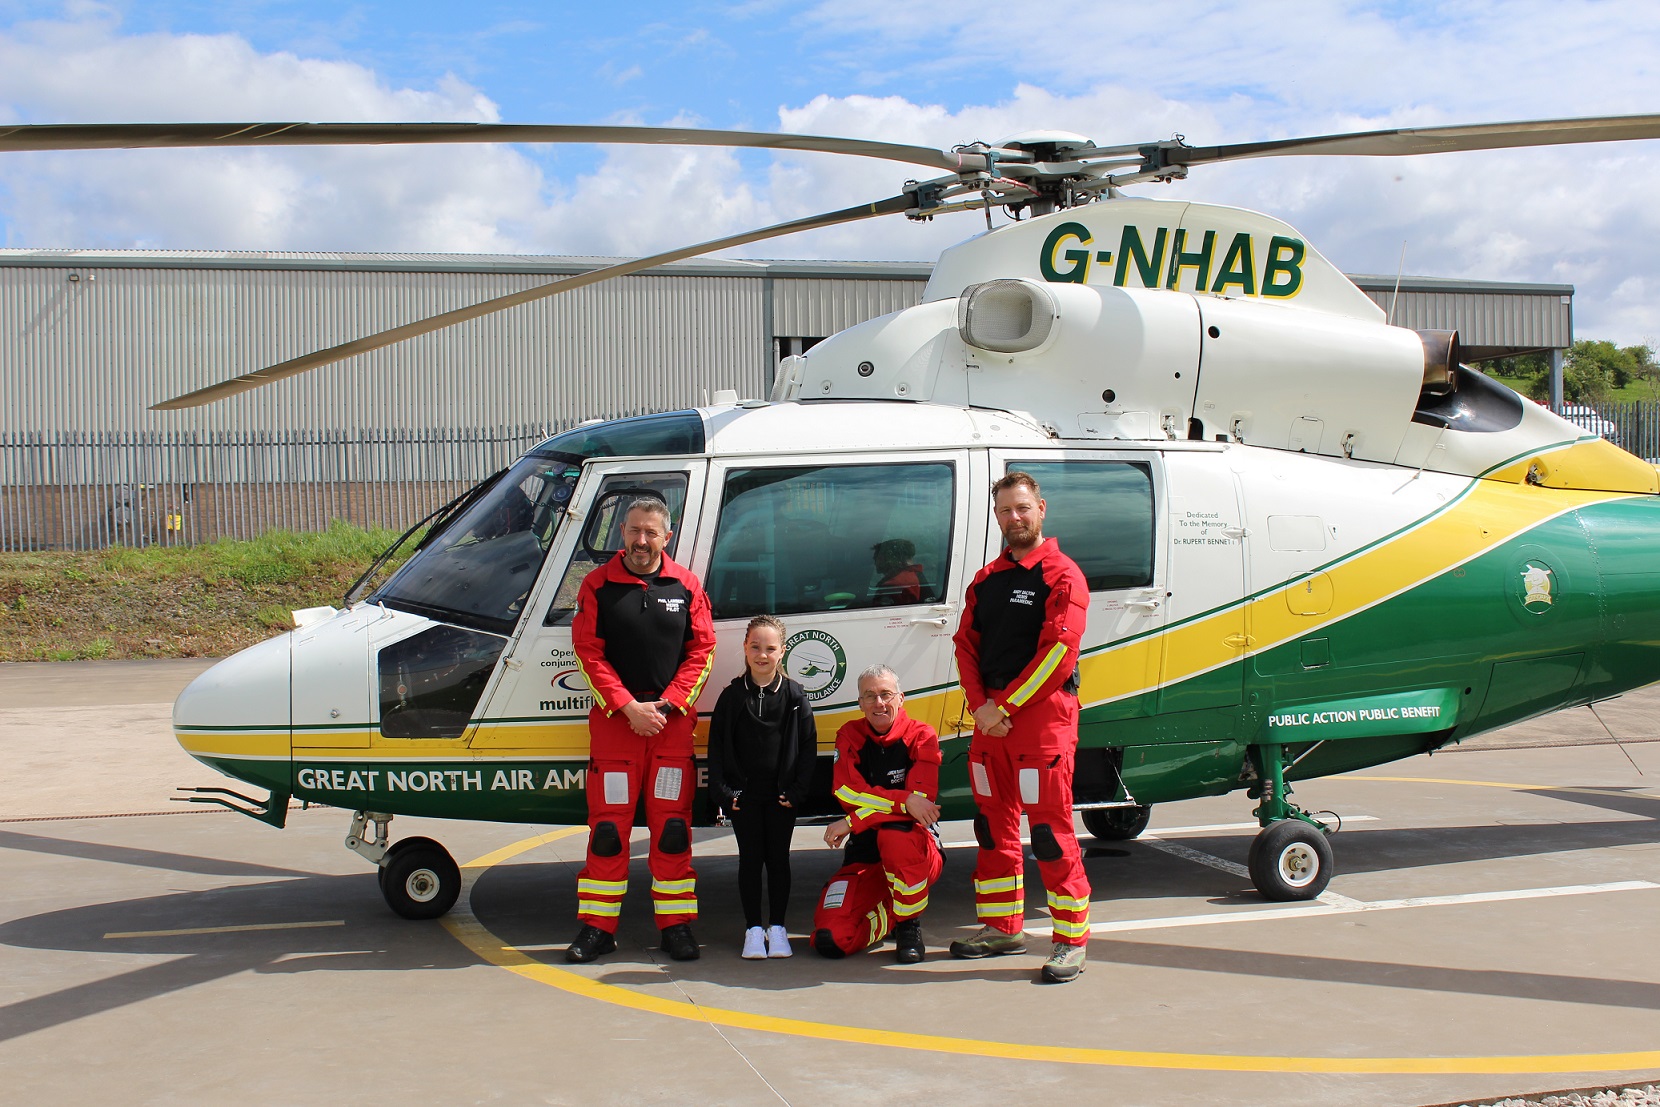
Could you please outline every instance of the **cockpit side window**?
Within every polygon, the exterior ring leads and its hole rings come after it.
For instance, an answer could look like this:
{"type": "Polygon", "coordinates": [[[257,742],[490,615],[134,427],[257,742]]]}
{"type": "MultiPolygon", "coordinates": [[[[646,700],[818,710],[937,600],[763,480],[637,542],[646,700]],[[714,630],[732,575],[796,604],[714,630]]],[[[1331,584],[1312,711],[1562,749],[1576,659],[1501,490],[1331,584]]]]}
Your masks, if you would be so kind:
{"type": "Polygon", "coordinates": [[[581,467],[557,458],[526,456],[477,496],[468,508],[425,539],[415,554],[373,597],[375,601],[430,618],[499,634],[509,634],[520,618],[581,467]]]}
{"type": "Polygon", "coordinates": [[[1061,549],[1080,565],[1092,592],[1150,586],[1154,573],[1154,494],[1150,467],[1142,462],[1103,460],[1070,460],[1062,461],[1011,461],[1008,468],[1027,472],[1039,482],[1047,508],[1043,526],[1045,536],[1056,538],[1061,549]]]}
{"type": "Polygon", "coordinates": [[[950,572],[955,470],[947,463],[876,464],[733,469],[727,477],[706,585],[716,619],[940,602],[950,572]]]}
{"type": "Polygon", "coordinates": [[[582,582],[590,572],[622,546],[621,532],[627,507],[637,499],[653,497],[667,502],[675,530],[665,553],[674,559],[680,538],[680,526],[687,492],[687,478],[684,472],[670,473],[636,473],[616,474],[606,477],[591,507],[586,511],[586,522],[543,623],[548,626],[569,624],[574,618],[577,596],[582,582]]]}

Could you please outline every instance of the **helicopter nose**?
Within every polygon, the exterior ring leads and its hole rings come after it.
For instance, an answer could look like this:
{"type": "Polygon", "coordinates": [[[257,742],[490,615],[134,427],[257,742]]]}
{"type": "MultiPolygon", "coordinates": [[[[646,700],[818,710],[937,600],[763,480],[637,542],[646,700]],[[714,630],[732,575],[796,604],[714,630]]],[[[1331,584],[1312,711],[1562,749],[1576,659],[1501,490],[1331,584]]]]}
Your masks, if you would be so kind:
{"type": "Polygon", "coordinates": [[[287,763],[290,756],[290,649],[292,632],[252,646],[217,663],[193,680],[174,702],[173,725],[179,745],[194,757],[227,774],[244,778],[251,762],[267,760],[287,763]]]}

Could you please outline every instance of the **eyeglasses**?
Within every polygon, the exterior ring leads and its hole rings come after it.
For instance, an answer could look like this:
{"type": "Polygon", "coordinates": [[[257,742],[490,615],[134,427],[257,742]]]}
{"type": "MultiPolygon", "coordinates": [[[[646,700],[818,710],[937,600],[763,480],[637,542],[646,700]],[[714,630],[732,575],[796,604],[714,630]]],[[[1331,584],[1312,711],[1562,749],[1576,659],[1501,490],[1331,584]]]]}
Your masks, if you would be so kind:
{"type": "Polygon", "coordinates": [[[896,691],[883,691],[881,692],[868,692],[859,694],[859,703],[889,703],[899,699],[902,694],[896,691]]]}

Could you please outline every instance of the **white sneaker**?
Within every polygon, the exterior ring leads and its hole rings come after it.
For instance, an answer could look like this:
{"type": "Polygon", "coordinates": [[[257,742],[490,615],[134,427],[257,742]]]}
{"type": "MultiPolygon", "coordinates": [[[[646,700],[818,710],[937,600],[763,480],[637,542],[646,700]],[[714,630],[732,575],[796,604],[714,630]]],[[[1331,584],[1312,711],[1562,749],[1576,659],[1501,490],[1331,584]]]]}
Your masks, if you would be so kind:
{"type": "Polygon", "coordinates": [[[757,926],[748,928],[745,934],[741,958],[754,960],[767,958],[768,954],[766,939],[766,933],[762,927],[757,926]]]}
{"type": "Polygon", "coordinates": [[[787,958],[793,955],[788,934],[785,928],[781,926],[771,926],[766,933],[767,956],[771,958],[787,958]]]}

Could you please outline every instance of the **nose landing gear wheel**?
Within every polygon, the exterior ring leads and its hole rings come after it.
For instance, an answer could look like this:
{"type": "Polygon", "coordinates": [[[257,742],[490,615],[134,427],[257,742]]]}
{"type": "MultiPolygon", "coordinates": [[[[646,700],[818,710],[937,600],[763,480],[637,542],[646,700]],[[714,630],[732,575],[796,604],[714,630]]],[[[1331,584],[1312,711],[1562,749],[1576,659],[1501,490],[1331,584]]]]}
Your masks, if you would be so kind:
{"type": "Polygon", "coordinates": [[[389,849],[380,869],[380,887],[388,906],[397,914],[407,919],[422,920],[440,917],[452,907],[459,894],[461,877],[458,865],[447,851],[432,839],[422,837],[403,840],[389,849]]]}
{"type": "Polygon", "coordinates": [[[1147,827],[1150,817],[1151,805],[1137,805],[1128,807],[1086,809],[1080,812],[1082,822],[1086,830],[1096,839],[1110,841],[1127,841],[1138,837],[1147,827]]]}
{"type": "Polygon", "coordinates": [[[1325,890],[1333,873],[1334,863],[1332,850],[1324,832],[1298,819],[1289,818],[1274,823],[1262,830],[1252,842],[1248,866],[1254,887],[1267,899],[1273,901],[1312,900],[1325,890]]]}

